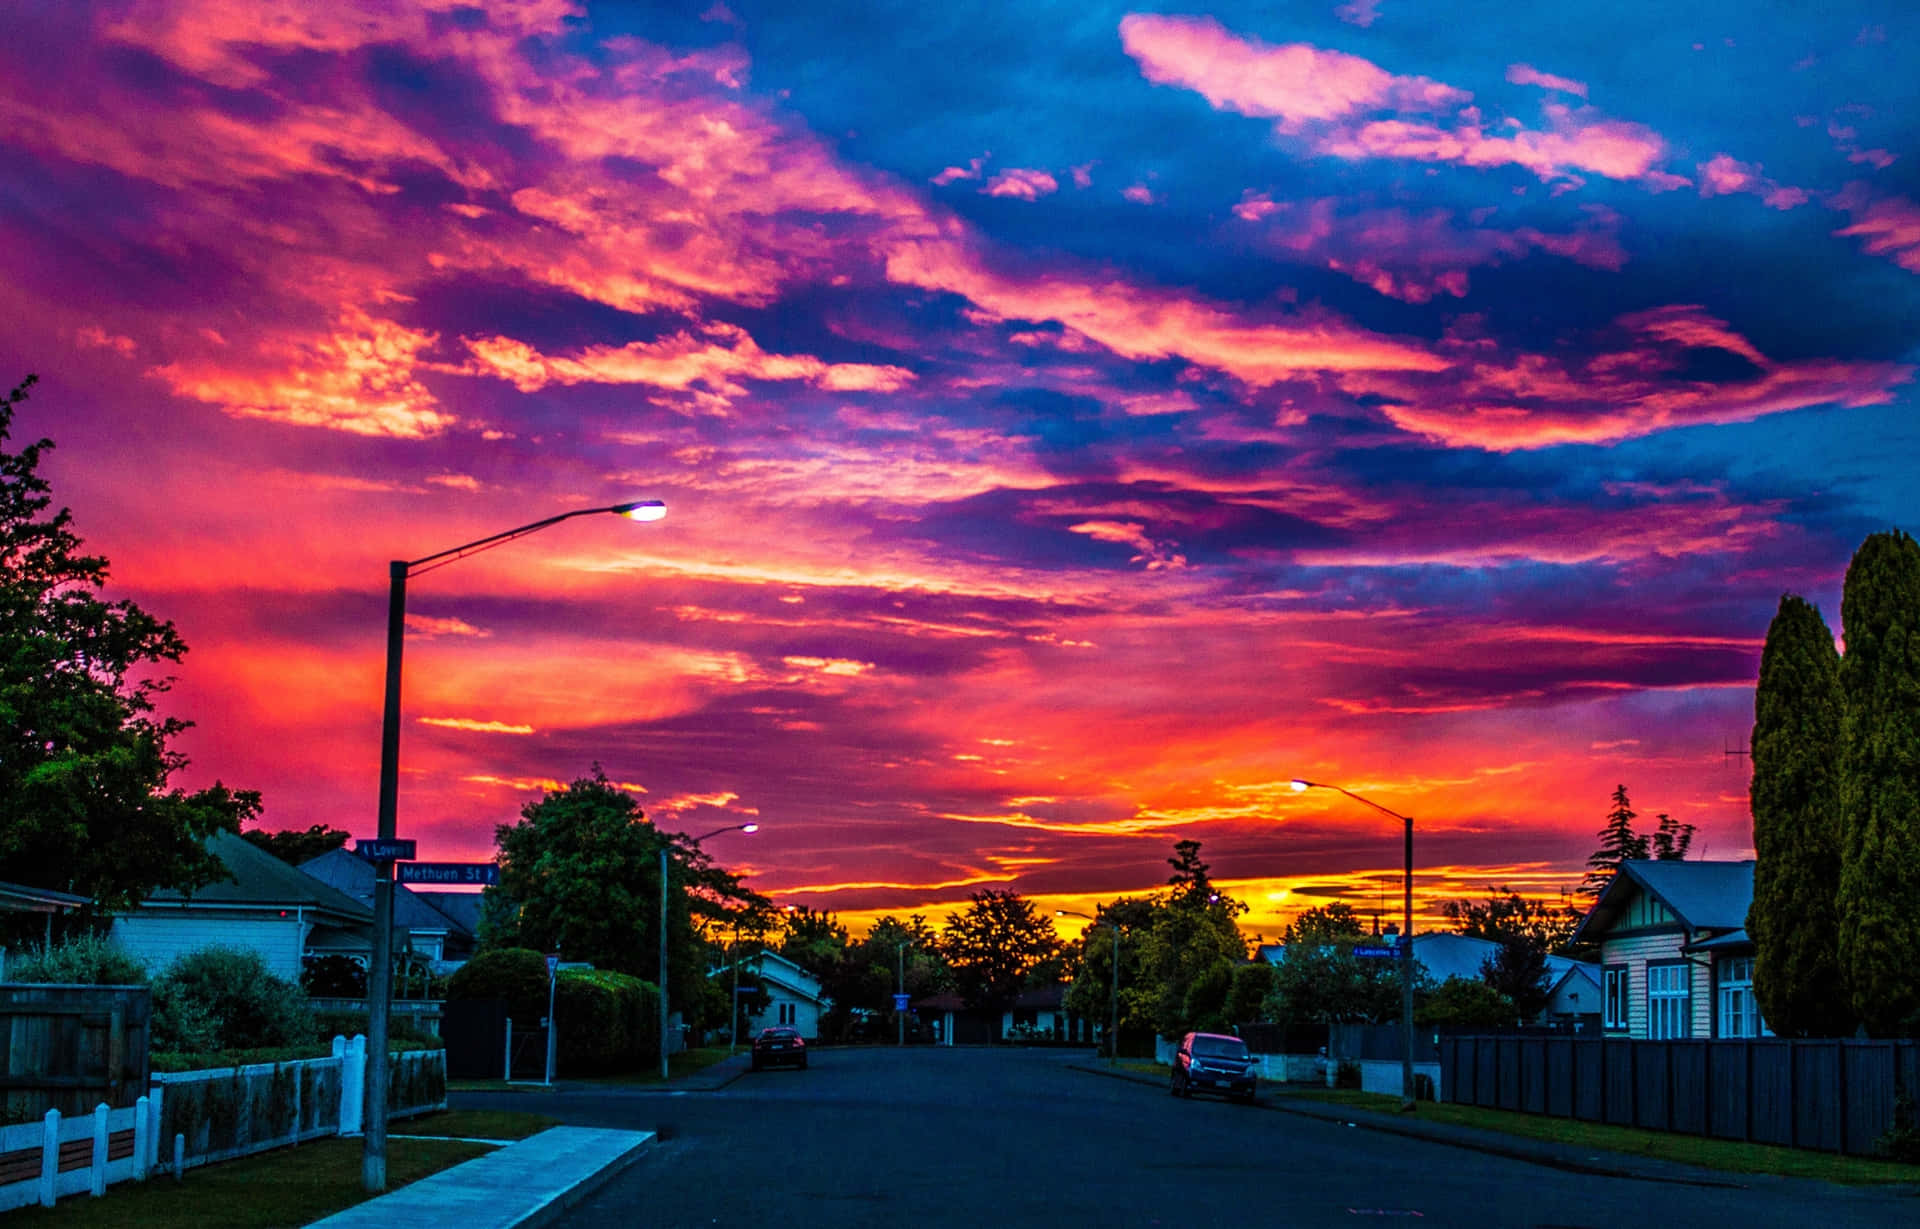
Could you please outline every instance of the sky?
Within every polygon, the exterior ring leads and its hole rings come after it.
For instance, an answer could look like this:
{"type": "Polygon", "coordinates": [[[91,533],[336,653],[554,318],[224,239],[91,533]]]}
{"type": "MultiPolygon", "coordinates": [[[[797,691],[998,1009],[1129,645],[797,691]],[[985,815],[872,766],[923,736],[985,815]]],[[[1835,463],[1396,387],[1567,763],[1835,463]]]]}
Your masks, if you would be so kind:
{"type": "Polygon", "coordinates": [[[269,829],[326,824],[374,836],[388,566],[569,510],[663,499],[663,521],[582,517],[409,581],[398,830],[429,860],[487,860],[496,824],[596,766],[666,829],[711,836],[702,848],[777,902],[835,911],[856,930],[883,912],[942,917],[985,888],[1076,911],[1162,885],[1174,842],[1188,838],[1266,938],[1311,904],[1398,910],[1401,824],[1306,777],[1414,817],[1418,925],[1497,884],[1551,897],[1576,883],[1619,784],[1641,814],[1692,822],[1705,857],[1751,857],[1745,749],[1764,632],[1784,592],[1816,601],[1838,635],[1841,577],[1866,534],[1914,524],[1920,405],[1920,12],[1909,3],[1267,4],[580,3],[576,1],[6,0],[0,71],[0,381],[41,376],[13,436],[56,440],[45,468],[90,549],[112,560],[111,592],[173,621],[191,648],[169,696],[191,764],[174,783],[260,789],[269,829]]]}

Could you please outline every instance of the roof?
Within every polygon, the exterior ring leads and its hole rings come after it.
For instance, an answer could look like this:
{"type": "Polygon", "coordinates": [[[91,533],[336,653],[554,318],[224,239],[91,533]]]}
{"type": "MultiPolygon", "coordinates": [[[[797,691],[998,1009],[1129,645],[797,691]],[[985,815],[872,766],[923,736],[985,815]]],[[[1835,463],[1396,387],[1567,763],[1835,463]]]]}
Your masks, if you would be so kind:
{"type": "Polygon", "coordinates": [[[49,913],[66,909],[78,908],[89,903],[89,898],[69,893],[0,881],[0,911],[49,913]]]}
{"type": "Polygon", "coordinates": [[[1058,984],[1051,984],[1022,991],[1012,1002],[1013,1009],[1041,1010],[1062,1008],[1068,987],[1058,984]]]}
{"type": "Polygon", "coordinates": [[[1600,988],[1601,982],[1599,967],[1589,963],[1568,960],[1562,957],[1548,956],[1549,994],[1555,994],[1571,980],[1597,992],[1600,988]]]}
{"type": "Polygon", "coordinates": [[[1690,931],[1728,931],[1744,928],[1753,893],[1754,861],[1623,860],[1574,935],[1576,940],[1590,940],[1588,936],[1606,933],[1636,894],[1647,892],[1671,910],[1690,931]]]}
{"type": "Polygon", "coordinates": [[[483,904],[483,893],[444,891],[440,890],[426,891],[414,890],[412,894],[417,898],[426,902],[452,922],[455,927],[469,935],[477,935],[483,904]]]}
{"type": "Polygon", "coordinates": [[[1482,964],[1499,952],[1500,944],[1492,940],[1448,932],[1415,933],[1413,940],[1414,958],[1425,967],[1436,981],[1444,981],[1451,977],[1473,980],[1480,978],[1482,964]]]}
{"type": "Polygon", "coordinates": [[[175,889],[156,889],[140,906],[204,904],[245,904],[265,907],[310,909],[351,924],[367,924],[373,919],[369,907],[263,851],[236,834],[221,831],[206,839],[206,848],[219,859],[232,878],[198,888],[189,895],[175,889]]]}
{"type": "MultiPolygon", "coordinates": [[[[357,854],[343,849],[336,849],[299,863],[298,871],[351,897],[370,910],[376,882],[375,866],[357,854]]],[[[412,932],[451,930],[454,923],[430,902],[423,900],[407,886],[396,883],[394,887],[394,926],[412,932]]]]}
{"type": "Polygon", "coordinates": [[[1728,951],[1755,946],[1753,940],[1744,927],[1736,930],[1704,940],[1683,946],[1683,952],[1712,951],[1728,951]]]}

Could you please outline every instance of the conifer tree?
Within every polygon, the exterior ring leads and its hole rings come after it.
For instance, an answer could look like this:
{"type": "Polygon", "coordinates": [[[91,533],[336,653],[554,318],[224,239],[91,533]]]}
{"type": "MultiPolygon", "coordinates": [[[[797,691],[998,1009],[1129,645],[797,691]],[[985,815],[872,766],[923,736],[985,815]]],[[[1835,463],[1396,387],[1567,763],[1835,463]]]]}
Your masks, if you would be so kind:
{"type": "Polygon", "coordinates": [[[1841,869],[1838,898],[1840,964],[1855,1013],[1873,1036],[1891,1036],[1920,1025],[1920,976],[1913,959],[1913,922],[1920,909],[1920,544],[1901,531],[1868,536],[1850,562],[1843,591],[1842,620],[1846,646],[1839,673],[1844,705],[1841,869]]]}
{"type": "Polygon", "coordinates": [[[1838,761],[1843,713],[1839,681],[1840,661],[1831,632],[1817,608],[1795,595],[1785,595],[1768,630],[1760,668],[1751,741],[1752,780],[1750,798],[1756,859],[1753,898],[1746,926],[1756,946],[1754,986],[1764,1020],[1781,1036],[1839,1036],[1851,1031],[1854,1024],[1840,975],[1835,889],[1840,877],[1840,778],[1838,761]]]}
{"type": "Polygon", "coordinates": [[[1600,846],[1588,860],[1589,870],[1583,882],[1582,891],[1596,900],[1611,881],[1622,861],[1646,859],[1649,852],[1647,837],[1634,833],[1633,822],[1637,815],[1631,806],[1626,786],[1620,783],[1612,796],[1613,810],[1608,814],[1606,824],[1599,833],[1600,846]]]}

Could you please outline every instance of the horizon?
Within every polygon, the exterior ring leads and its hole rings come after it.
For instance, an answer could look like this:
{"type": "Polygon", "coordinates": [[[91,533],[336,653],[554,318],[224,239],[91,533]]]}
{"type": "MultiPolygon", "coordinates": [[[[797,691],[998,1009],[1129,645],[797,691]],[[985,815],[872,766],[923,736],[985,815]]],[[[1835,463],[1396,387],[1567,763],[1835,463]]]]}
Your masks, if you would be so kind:
{"type": "Polygon", "coordinates": [[[733,0],[673,4],[114,1],[26,8],[0,55],[2,385],[39,374],[11,440],[54,439],[42,469],[88,551],[111,561],[109,592],[173,622],[190,647],[165,711],[191,721],[177,784],[261,790],[260,828],[374,831],[388,566],[570,510],[662,499],[663,520],[585,517],[409,581],[398,830],[429,861],[491,861],[494,827],[597,765],[663,829],[692,833],[755,820],[703,848],[771,900],[835,913],[850,930],[919,911],[937,926],[980,888],[1013,889],[1050,913],[1158,890],[1176,840],[1198,839],[1212,878],[1249,906],[1242,932],[1274,937],[1301,908],[1338,901],[1399,921],[1400,824],[1305,777],[1415,818],[1416,930],[1438,926],[1440,903],[1506,888],[1549,900],[1578,885],[1620,783],[1648,831],[1662,812],[1697,827],[1692,858],[1751,859],[1747,746],[1762,639],[1785,592],[1816,603],[1837,638],[1846,563],[1868,533],[1912,525],[1920,353],[1920,106],[1907,81],[1920,12],[1862,2],[1811,12],[1619,2],[1581,12],[1333,0],[1284,14],[1246,2],[1153,13],[1137,5],[813,12],[733,0]]]}

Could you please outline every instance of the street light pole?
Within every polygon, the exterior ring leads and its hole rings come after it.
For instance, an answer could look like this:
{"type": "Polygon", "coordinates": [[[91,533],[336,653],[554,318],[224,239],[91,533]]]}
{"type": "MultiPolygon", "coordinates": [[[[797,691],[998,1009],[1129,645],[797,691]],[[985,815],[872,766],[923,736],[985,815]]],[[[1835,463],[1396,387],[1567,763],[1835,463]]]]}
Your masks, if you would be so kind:
{"type": "MultiPolygon", "coordinates": [[[[659,1057],[660,1077],[663,1083],[670,1079],[668,1028],[669,1021],[668,956],[668,897],[670,885],[668,853],[672,840],[663,837],[659,855],[661,883],[659,909],[658,973],[659,979],[659,1057]]],[[[759,829],[759,824],[750,822],[722,827],[692,839],[690,843],[697,847],[704,840],[723,833],[736,830],[751,834],[759,829]]]]}
{"type": "MultiPolygon", "coordinates": [[[[402,659],[407,581],[409,577],[576,517],[614,513],[645,522],[664,517],[665,505],[659,500],[644,500],[560,514],[412,561],[389,561],[390,592],[376,836],[384,842],[396,838],[397,795],[402,659]]],[[[393,879],[391,862],[375,862],[372,945],[368,985],[369,1009],[363,1131],[363,1188],[370,1193],[385,1191],[387,1182],[387,1131],[389,1070],[389,1016],[392,998],[393,879]]]]}
{"type": "MultiPolygon", "coordinates": [[[[1110,1021],[1108,1041],[1110,1067],[1117,1064],[1118,1028],[1118,994],[1120,942],[1120,930],[1117,923],[1109,916],[1107,923],[1113,935],[1113,949],[1110,985],[1110,1021]]],[[[1095,922],[1099,920],[1077,911],[1067,910],[1056,910],[1056,916],[1074,916],[1095,922]]]]}
{"type": "Polygon", "coordinates": [[[730,1007],[729,1032],[729,1056],[735,1052],[740,1014],[738,1004],[739,974],[739,918],[735,916],[733,928],[732,961],[732,989],[730,1007]]]}
{"type": "Polygon", "coordinates": [[[1413,982],[1413,913],[1412,894],[1413,872],[1413,820],[1340,786],[1295,779],[1290,786],[1297,792],[1312,788],[1331,789],[1401,822],[1404,826],[1403,925],[1398,956],[1401,977],[1403,1048],[1403,1092],[1400,1112],[1413,1112],[1416,1107],[1414,1075],[1413,982]]]}

